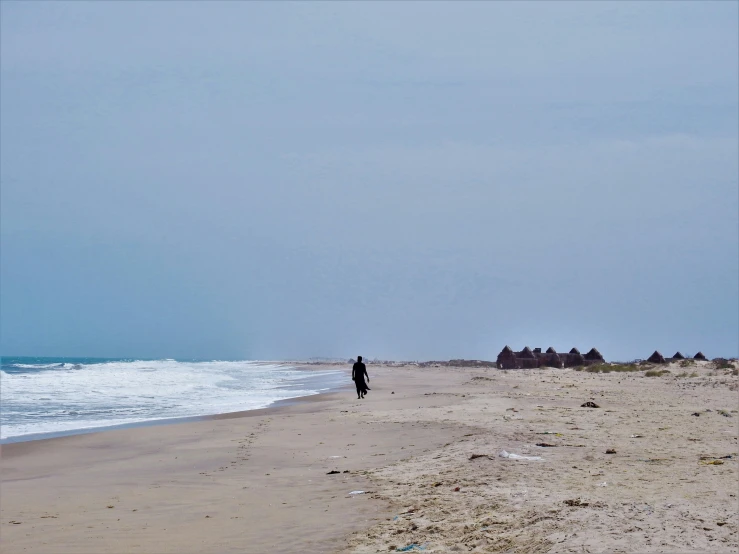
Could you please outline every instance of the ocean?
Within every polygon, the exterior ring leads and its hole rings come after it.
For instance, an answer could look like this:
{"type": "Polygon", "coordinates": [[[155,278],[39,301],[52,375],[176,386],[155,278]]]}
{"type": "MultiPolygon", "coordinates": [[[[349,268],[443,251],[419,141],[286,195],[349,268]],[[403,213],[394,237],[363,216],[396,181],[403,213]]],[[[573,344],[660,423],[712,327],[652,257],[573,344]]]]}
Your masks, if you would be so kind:
{"type": "Polygon", "coordinates": [[[85,432],[111,427],[264,408],[277,401],[315,394],[340,387],[348,380],[341,370],[303,370],[293,365],[250,361],[205,361],[61,358],[3,357],[0,369],[0,442],[10,442],[85,432]]]}

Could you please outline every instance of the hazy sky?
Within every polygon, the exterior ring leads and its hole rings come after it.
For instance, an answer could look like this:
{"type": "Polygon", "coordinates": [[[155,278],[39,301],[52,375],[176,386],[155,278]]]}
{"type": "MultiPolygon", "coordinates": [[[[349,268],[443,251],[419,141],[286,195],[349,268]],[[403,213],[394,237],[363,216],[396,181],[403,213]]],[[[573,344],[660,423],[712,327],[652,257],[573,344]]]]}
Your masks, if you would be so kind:
{"type": "Polygon", "coordinates": [[[608,359],[646,358],[656,347],[666,355],[703,351],[709,356],[739,356],[739,3],[735,2],[228,2],[2,2],[0,9],[0,175],[2,191],[1,352],[5,355],[51,355],[278,359],[315,356],[423,359],[494,358],[502,347],[599,348],[608,359]]]}

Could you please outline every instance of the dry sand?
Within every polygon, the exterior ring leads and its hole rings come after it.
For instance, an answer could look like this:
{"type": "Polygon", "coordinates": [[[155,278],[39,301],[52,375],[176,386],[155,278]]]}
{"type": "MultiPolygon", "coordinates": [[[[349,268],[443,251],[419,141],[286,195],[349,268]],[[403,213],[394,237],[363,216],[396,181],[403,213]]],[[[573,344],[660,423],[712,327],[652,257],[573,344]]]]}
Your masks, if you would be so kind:
{"type": "Polygon", "coordinates": [[[316,397],[301,403],[196,422],[120,430],[2,446],[1,551],[5,553],[207,553],[388,552],[414,543],[428,552],[739,552],[738,377],[707,362],[688,367],[671,366],[669,376],[645,377],[644,372],[597,374],[567,370],[519,370],[369,367],[372,391],[360,402],[351,390],[316,397]],[[541,462],[499,458],[500,451],[542,457],[541,462]],[[580,408],[585,401],[595,401],[601,408],[580,408]],[[353,490],[368,491],[362,495],[348,495],[353,490]]]}

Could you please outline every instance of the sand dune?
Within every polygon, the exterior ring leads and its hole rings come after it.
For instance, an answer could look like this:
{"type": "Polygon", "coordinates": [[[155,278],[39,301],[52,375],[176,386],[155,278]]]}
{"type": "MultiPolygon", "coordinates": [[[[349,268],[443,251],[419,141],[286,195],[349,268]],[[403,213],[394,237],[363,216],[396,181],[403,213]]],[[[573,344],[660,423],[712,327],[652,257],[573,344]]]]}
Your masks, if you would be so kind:
{"type": "MultiPolygon", "coordinates": [[[[413,460],[376,470],[371,474],[378,496],[391,503],[397,515],[365,534],[353,537],[353,553],[386,551],[414,544],[425,545],[428,552],[736,552],[739,494],[737,377],[703,363],[686,369],[676,364],[668,368],[673,374],[660,377],[645,377],[643,372],[595,374],[566,370],[491,372],[470,372],[467,383],[449,387],[431,398],[456,399],[455,404],[402,412],[405,417],[413,421],[454,423],[476,429],[471,435],[413,460]],[[498,456],[501,450],[540,457],[543,461],[516,461],[498,456]],[[594,401],[600,408],[580,408],[587,401],[594,401]],[[675,377],[688,372],[699,374],[695,377],[675,377]]],[[[377,412],[377,419],[403,420],[397,412],[377,412]]]]}

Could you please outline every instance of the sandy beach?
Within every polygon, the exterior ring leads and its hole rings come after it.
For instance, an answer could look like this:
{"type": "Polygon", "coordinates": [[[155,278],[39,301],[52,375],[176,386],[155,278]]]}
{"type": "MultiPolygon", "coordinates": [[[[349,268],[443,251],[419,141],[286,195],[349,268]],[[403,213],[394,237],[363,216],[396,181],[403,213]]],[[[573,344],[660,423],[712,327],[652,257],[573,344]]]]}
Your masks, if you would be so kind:
{"type": "Polygon", "coordinates": [[[206,553],[389,552],[416,545],[428,552],[739,552],[739,447],[738,376],[709,362],[668,366],[669,373],[649,378],[644,371],[596,373],[568,369],[502,370],[474,368],[369,366],[372,391],[360,402],[351,388],[277,407],[178,424],[125,429],[2,446],[1,544],[3,553],[206,553]],[[500,457],[502,452],[541,460],[500,457]],[[580,407],[590,401],[598,408],[580,407]]]}

